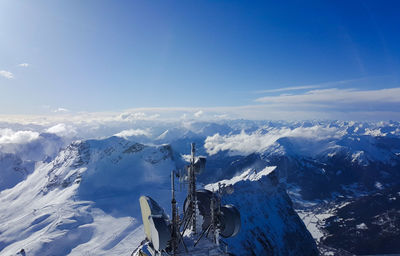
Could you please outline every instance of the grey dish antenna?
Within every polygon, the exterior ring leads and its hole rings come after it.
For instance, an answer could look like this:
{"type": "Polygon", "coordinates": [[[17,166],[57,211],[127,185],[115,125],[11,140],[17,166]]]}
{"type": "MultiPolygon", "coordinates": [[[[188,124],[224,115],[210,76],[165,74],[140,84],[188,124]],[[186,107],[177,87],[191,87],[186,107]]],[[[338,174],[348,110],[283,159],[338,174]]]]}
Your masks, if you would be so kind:
{"type": "Polygon", "coordinates": [[[220,208],[221,213],[219,216],[220,221],[221,225],[221,236],[225,238],[227,238],[235,236],[239,233],[241,226],[240,212],[237,209],[237,208],[232,205],[225,205],[220,208]]]}
{"type": "MultiPolygon", "coordinates": [[[[225,205],[218,207],[218,204],[212,204],[211,201],[214,198],[217,202],[217,195],[210,191],[205,189],[200,189],[196,191],[196,195],[197,199],[199,212],[202,217],[203,221],[202,225],[202,229],[205,230],[210,226],[212,219],[211,209],[211,205],[213,205],[213,210],[215,215],[218,219],[220,229],[220,233],[222,237],[227,238],[233,237],[237,235],[241,228],[241,224],[240,213],[235,206],[231,205],[225,205]]],[[[189,207],[188,198],[185,199],[184,206],[185,213],[189,207]]]]}
{"type": "MultiPolygon", "coordinates": [[[[197,199],[199,212],[202,217],[203,217],[202,230],[204,230],[208,228],[208,227],[211,223],[211,200],[214,196],[213,192],[210,191],[205,189],[200,189],[196,191],[196,195],[197,199]]],[[[184,202],[184,212],[186,213],[189,207],[189,201],[187,197],[184,202]]],[[[217,205],[214,206],[214,211],[217,211],[217,205]]]]}

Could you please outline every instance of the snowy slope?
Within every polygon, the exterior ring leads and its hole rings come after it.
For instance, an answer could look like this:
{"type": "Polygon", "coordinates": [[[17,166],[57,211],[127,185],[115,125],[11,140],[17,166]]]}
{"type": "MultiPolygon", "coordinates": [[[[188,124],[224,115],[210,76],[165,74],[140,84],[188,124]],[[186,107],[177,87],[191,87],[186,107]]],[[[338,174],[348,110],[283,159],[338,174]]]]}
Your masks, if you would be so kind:
{"type": "Polygon", "coordinates": [[[25,161],[20,158],[15,154],[9,153],[4,153],[0,152],[0,191],[13,187],[21,181],[25,179],[34,169],[34,161],[25,161]]]}
{"type": "Polygon", "coordinates": [[[66,146],[68,140],[70,139],[65,139],[55,134],[46,132],[42,133],[29,131],[13,131],[11,130],[7,133],[10,133],[8,137],[5,135],[1,136],[2,129],[0,129],[0,152],[7,153],[12,153],[16,155],[23,160],[38,161],[46,161],[55,157],[59,152],[60,148],[66,146]]]}
{"type": "MultiPolygon", "coordinates": [[[[0,193],[0,204],[8,206],[0,208],[0,255],[15,255],[23,248],[28,255],[129,255],[145,237],[142,229],[138,199],[140,195],[149,195],[165,208],[166,212],[170,212],[170,183],[169,174],[181,161],[169,145],[151,146],[132,142],[119,137],[111,137],[107,139],[79,141],[73,142],[58,154],[54,160],[48,163],[38,162],[35,171],[24,180],[15,186],[0,193]]],[[[221,181],[233,185],[236,192],[223,199],[236,204],[243,213],[243,221],[247,223],[244,227],[242,233],[230,243],[233,249],[241,255],[253,253],[260,254],[273,250],[275,255],[309,255],[315,253],[315,245],[310,235],[292,208],[290,200],[284,189],[277,184],[277,179],[270,173],[274,168],[268,167],[256,173],[255,169],[245,171],[234,179],[221,181]],[[293,239],[300,241],[295,243],[289,242],[293,239]],[[270,243],[271,248],[265,247],[266,243],[270,243]],[[311,253],[298,254],[302,251],[311,253]],[[250,209],[248,205],[255,205],[250,209]]],[[[177,201],[182,203],[186,193],[184,189],[177,191],[177,201]]]]}
{"type": "MultiPolygon", "coordinates": [[[[244,171],[230,179],[225,179],[215,183],[205,185],[205,189],[212,191],[217,191],[220,187],[224,192],[222,198],[222,204],[232,204],[240,211],[241,226],[241,230],[235,237],[224,239],[224,244],[228,245],[227,250],[235,255],[318,255],[317,245],[299,217],[293,209],[291,202],[284,188],[280,185],[274,172],[275,168],[267,166],[261,169],[257,169],[251,168],[244,171]]],[[[190,253],[182,253],[185,255],[207,255],[214,246],[210,241],[204,241],[196,246],[195,251],[191,251],[193,248],[187,245],[193,244],[193,240],[189,240],[190,232],[185,235],[185,243],[189,249],[190,253]]]]}
{"type": "Polygon", "coordinates": [[[5,190],[0,193],[0,204],[5,206],[0,208],[0,255],[14,255],[22,249],[29,255],[112,255],[127,254],[133,250],[143,238],[143,233],[137,218],[139,214],[137,199],[141,193],[150,192],[160,196],[161,203],[165,203],[166,189],[169,180],[168,173],[175,167],[169,146],[152,147],[129,142],[116,137],[103,140],[78,141],[70,145],[58,155],[56,159],[49,163],[41,163],[28,178],[11,189],[5,190]],[[122,193],[129,196],[122,197],[122,193]]]}
{"type": "Polygon", "coordinates": [[[208,153],[214,156],[228,155],[237,157],[235,166],[268,165],[277,166],[276,172],[281,182],[285,184],[295,208],[324,253],[332,252],[342,254],[348,251],[355,253],[400,253],[400,247],[391,241],[400,235],[400,228],[397,217],[400,212],[398,205],[390,202],[394,200],[393,189],[400,185],[400,126],[399,122],[379,123],[336,122],[312,122],[284,123],[270,123],[251,131],[243,131],[237,134],[222,135],[216,134],[207,138],[205,143],[208,153]],[[377,221],[364,210],[351,208],[357,206],[364,209],[368,203],[382,205],[376,208],[376,216],[383,216],[384,221],[377,221]],[[367,231],[356,226],[363,224],[374,227],[374,231],[367,231]],[[379,202],[375,200],[374,194],[381,194],[386,199],[379,202]],[[388,233],[386,225],[390,220],[393,226],[388,233]],[[375,234],[382,234],[388,239],[381,239],[375,234]],[[350,230],[348,237],[344,238],[345,230],[350,230]],[[358,212],[351,217],[345,216],[352,212],[358,212]],[[383,194],[388,190],[392,192],[387,195],[383,194]],[[367,246],[359,246],[367,241],[367,246]]]}
{"type": "Polygon", "coordinates": [[[7,188],[11,188],[24,179],[34,170],[36,161],[51,161],[58,153],[61,147],[65,145],[65,140],[55,134],[47,133],[41,133],[23,130],[21,131],[14,131],[10,129],[0,129],[0,191],[7,188]]]}
{"type": "Polygon", "coordinates": [[[230,250],[236,253],[241,252],[237,255],[319,255],[315,242],[301,220],[293,209],[289,198],[284,188],[279,183],[274,171],[275,167],[266,167],[260,170],[249,169],[231,179],[208,185],[205,188],[216,191],[219,183],[224,186],[232,186],[235,191],[231,194],[227,194],[223,196],[222,202],[235,205],[241,213],[242,228],[237,236],[225,240],[229,245],[230,250]]]}
{"type": "MultiPolygon", "coordinates": [[[[296,251],[298,244],[291,245],[273,226],[285,225],[289,234],[294,230],[301,230],[297,216],[292,216],[290,201],[284,191],[285,185],[297,211],[320,246],[331,246],[356,248],[358,231],[367,234],[362,223],[369,227],[380,223],[360,210],[354,219],[339,217],[352,211],[351,206],[365,205],[382,193],[388,202],[382,209],[392,213],[378,212],[376,216],[383,216],[382,233],[392,223],[389,216],[396,216],[400,210],[391,198],[396,198],[391,191],[400,183],[400,122],[369,123],[332,121],[283,122],[234,120],[214,123],[187,121],[168,123],[151,122],[140,124],[108,127],[100,124],[96,127],[85,126],[76,128],[79,136],[102,136],[115,134],[119,136],[96,140],[85,140],[74,142],[59,153],[59,149],[69,140],[52,133],[42,132],[50,129],[37,127],[38,131],[22,132],[5,130],[0,137],[0,255],[13,255],[24,247],[28,255],[117,255],[132,251],[143,237],[137,199],[142,194],[151,195],[169,212],[169,172],[182,164],[179,154],[187,154],[191,142],[196,142],[199,154],[207,156],[207,169],[198,179],[202,184],[214,183],[220,180],[233,184],[239,195],[227,195],[226,200],[240,206],[248,214],[245,219],[250,223],[263,223],[267,232],[244,230],[244,234],[250,234],[246,243],[255,242],[251,246],[254,250],[265,249],[259,239],[270,242],[277,253],[286,254],[284,246],[296,251]],[[273,222],[264,222],[265,212],[273,212],[278,210],[285,213],[286,218],[275,218],[273,222]],[[340,225],[354,231],[348,244],[343,245],[340,241],[343,231],[340,225]],[[266,166],[276,166],[275,173],[278,179],[273,181],[266,175],[259,175],[266,166]],[[254,206],[254,212],[248,212],[249,206],[254,206]],[[167,143],[172,146],[152,146],[167,143]],[[139,145],[136,140],[148,143],[139,145]]],[[[395,237],[400,234],[396,223],[390,234],[395,237]]],[[[233,239],[232,247],[239,250],[243,244],[233,239]]],[[[307,234],[294,238],[308,242],[307,234]]],[[[181,191],[178,202],[183,200],[181,191]]]]}

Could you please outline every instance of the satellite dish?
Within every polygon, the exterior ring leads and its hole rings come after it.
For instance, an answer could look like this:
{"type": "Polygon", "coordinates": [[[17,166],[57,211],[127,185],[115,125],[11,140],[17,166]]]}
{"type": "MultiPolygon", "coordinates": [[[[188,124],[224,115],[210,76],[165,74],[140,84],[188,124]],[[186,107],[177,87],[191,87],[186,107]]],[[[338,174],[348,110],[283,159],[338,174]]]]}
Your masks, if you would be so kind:
{"type": "MultiPolygon", "coordinates": [[[[210,208],[211,204],[211,198],[215,195],[211,191],[204,189],[200,189],[196,191],[196,195],[198,203],[198,207],[200,214],[203,218],[202,230],[203,229],[204,230],[210,225],[211,221],[211,212],[210,208]]],[[[184,211],[186,212],[189,206],[189,201],[186,197],[184,204],[184,211]]],[[[217,209],[217,205],[215,205],[215,210],[217,209]]]]}
{"type": "Polygon", "coordinates": [[[239,211],[232,205],[223,205],[225,206],[221,206],[221,215],[219,216],[221,227],[221,236],[225,238],[233,237],[233,236],[237,235],[240,230],[241,226],[241,222],[240,215],[239,211]]]}
{"type": "Polygon", "coordinates": [[[165,213],[163,209],[158,205],[158,203],[151,198],[147,196],[141,196],[139,200],[140,204],[144,229],[147,239],[153,244],[154,248],[158,251],[165,249],[169,240],[170,240],[171,236],[168,226],[168,218],[165,213]]]}
{"type": "Polygon", "coordinates": [[[150,229],[151,237],[151,241],[155,250],[159,251],[163,250],[167,247],[168,243],[171,238],[171,235],[170,230],[166,221],[165,218],[159,215],[154,216],[150,215],[149,218],[150,229]]]}

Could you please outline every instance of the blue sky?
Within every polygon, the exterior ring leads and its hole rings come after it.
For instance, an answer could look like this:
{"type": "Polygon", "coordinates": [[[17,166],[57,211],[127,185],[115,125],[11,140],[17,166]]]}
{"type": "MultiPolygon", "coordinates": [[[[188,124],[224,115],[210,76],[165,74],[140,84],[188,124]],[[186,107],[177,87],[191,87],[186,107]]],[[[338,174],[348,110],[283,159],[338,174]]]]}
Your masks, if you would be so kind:
{"type": "Polygon", "coordinates": [[[0,0],[0,115],[35,114],[118,111],[141,108],[189,109],[222,113],[236,113],[239,118],[269,118],[267,112],[278,117],[297,110],[305,118],[321,118],[326,113],[329,118],[343,118],[400,119],[400,17],[400,3],[395,1],[146,1],[75,0],[60,1],[0,0]]]}

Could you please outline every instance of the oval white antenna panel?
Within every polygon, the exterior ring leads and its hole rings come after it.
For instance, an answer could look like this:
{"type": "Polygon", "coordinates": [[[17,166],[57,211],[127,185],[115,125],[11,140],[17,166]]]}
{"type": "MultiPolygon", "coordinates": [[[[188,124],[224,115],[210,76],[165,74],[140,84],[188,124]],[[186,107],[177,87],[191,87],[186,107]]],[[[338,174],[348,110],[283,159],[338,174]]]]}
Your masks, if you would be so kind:
{"type": "Polygon", "coordinates": [[[151,241],[151,235],[150,230],[149,217],[151,214],[151,210],[148,202],[149,198],[145,196],[141,196],[139,200],[140,204],[141,211],[145,234],[148,240],[151,241]]]}
{"type": "Polygon", "coordinates": [[[163,210],[158,204],[158,203],[151,198],[147,196],[141,196],[139,200],[140,204],[141,211],[144,228],[145,233],[148,240],[152,242],[152,237],[151,228],[149,220],[150,216],[159,216],[164,219],[167,218],[163,210]]]}

